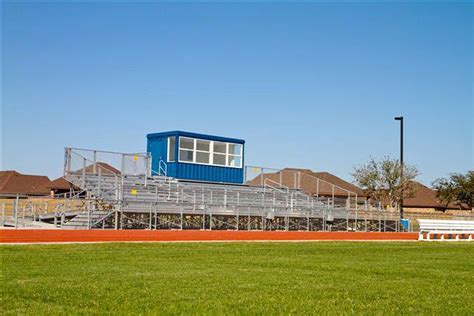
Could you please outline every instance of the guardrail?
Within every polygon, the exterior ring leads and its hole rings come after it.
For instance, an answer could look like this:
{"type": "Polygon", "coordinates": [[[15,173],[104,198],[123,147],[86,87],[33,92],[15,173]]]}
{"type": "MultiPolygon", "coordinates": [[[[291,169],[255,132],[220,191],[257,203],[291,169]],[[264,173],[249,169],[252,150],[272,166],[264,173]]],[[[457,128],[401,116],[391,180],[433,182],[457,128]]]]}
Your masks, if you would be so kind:
{"type": "Polygon", "coordinates": [[[142,175],[151,176],[151,156],[146,153],[129,153],[88,149],[67,147],[65,150],[64,175],[70,173],[95,174],[101,171],[107,173],[126,175],[142,175]]]}

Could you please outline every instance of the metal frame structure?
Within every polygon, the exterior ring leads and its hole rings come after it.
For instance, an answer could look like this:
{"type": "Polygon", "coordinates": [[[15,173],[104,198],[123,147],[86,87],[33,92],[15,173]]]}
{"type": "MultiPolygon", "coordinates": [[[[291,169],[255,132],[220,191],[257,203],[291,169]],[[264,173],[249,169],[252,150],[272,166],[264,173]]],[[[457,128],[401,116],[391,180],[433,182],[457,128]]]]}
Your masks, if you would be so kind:
{"type": "MultiPolygon", "coordinates": [[[[166,176],[166,162],[160,161],[160,170],[151,170],[151,156],[143,153],[124,153],[73,148],[65,148],[64,178],[87,193],[87,199],[92,202],[93,207],[77,215],[62,226],[73,228],[105,228],[124,229],[128,228],[159,229],[283,230],[324,231],[340,230],[349,231],[399,231],[399,213],[385,211],[378,207],[369,206],[366,202],[361,208],[358,203],[352,204],[349,199],[314,196],[306,194],[297,188],[284,187],[280,182],[269,179],[263,180],[263,185],[257,186],[188,182],[182,181],[166,176]],[[114,156],[110,161],[103,158],[107,156],[114,156]]],[[[325,181],[316,178],[315,181],[325,181]]]]}

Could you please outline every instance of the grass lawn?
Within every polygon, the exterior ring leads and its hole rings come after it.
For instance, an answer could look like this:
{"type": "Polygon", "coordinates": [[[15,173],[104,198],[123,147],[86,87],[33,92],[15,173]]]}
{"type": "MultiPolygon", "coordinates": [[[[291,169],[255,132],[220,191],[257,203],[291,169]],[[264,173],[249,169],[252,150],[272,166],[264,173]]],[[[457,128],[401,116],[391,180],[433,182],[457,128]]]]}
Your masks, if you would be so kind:
{"type": "Polygon", "coordinates": [[[2,264],[1,275],[1,314],[91,313],[194,314],[339,314],[343,313],[386,314],[474,314],[474,243],[380,242],[304,242],[300,243],[131,243],[0,246],[2,264]]]}

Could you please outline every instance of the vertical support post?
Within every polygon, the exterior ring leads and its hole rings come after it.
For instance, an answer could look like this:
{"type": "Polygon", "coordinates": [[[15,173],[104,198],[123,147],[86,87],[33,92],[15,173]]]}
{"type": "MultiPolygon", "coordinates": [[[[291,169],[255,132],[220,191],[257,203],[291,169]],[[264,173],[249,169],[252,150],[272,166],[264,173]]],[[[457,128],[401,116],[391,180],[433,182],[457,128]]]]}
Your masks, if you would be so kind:
{"type": "Polygon", "coordinates": [[[360,230],[358,228],[358,212],[356,207],[355,212],[355,217],[354,230],[356,231],[360,230]]]}
{"type": "Polygon", "coordinates": [[[125,164],[125,154],[122,154],[121,157],[121,170],[120,170],[121,172],[122,178],[124,174],[125,164]]]}
{"type": "Polygon", "coordinates": [[[97,151],[94,150],[93,153],[93,173],[96,174],[97,170],[96,166],[97,162],[97,151]]]}
{"type": "Polygon", "coordinates": [[[248,221],[247,225],[248,227],[248,231],[252,230],[251,229],[251,218],[250,211],[250,207],[248,207],[248,221]]]}
{"type": "Polygon", "coordinates": [[[386,232],[386,211],[384,211],[383,214],[384,214],[383,225],[383,231],[386,232]]]}
{"type": "MultiPolygon", "coordinates": [[[[147,153],[146,160],[146,177],[151,176],[151,162],[152,164],[151,156],[148,154],[147,153]]],[[[165,176],[167,176],[166,173],[165,176]]]]}
{"type": "Polygon", "coordinates": [[[212,211],[210,211],[209,214],[209,230],[212,230],[212,211]]]}
{"type": "Polygon", "coordinates": [[[115,215],[115,225],[114,229],[117,230],[118,230],[118,225],[119,217],[118,210],[116,210],[115,215]]]}
{"type": "MultiPolygon", "coordinates": [[[[240,222],[239,209],[237,208],[236,220],[237,220],[236,226],[236,230],[239,231],[240,222]]],[[[235,211],[235,208],[234,209],[235,211]]]]}
{"type": "Polygon", "coordinates": [[[335,187],[336,186],[332,185],[332,204],[333,208],[335,204],[334,198],[335,200],[335,187]]]}
{"type": "Polygon", "coordinates": [[[66,175],[70,170],[70,149],[66,147],[65,149],[64,158],[64,164],[63,175],[66,175]]]}
{"type": "Polygon", "coordinates": [[[379,217],[378,215],[379,225],[379,232],[383,231],[381,229],[381,214],[380,213],[381,211],[379,207],[378,211],[379,215],[378,213],[379,217]]]}
{"type": "Polygon", "coordinates": [[[350,213],[349,209],[347,212],[346,210],[346,231],[349,231],[349,211],[350,213]]]}
{"type": "Polygon", "coordinates": [[[367,219],[368,207],[368,203],[366,199],[365,201],[365,206],[364,204],[365,212],[364,210],[365,216],[364,214],[365,224],[365,230],[367,233],[367,219]]]}
{"type": "Polygon", "coordinates": [[[227,189],[225,189],[224,192],[224,206],[227,207],[227,189]]]}
{"type": "Polygon", "coordinates": [[[2,226],[5,226],[5,202],[3,202],[2,205],[2,226]]]}
{"type": "Polygon", "coordinates": [[[403,220],[404,212],[404,197],[403,180],[404,182],[403,175],[404,168],[403,145],[403,128],[404,130],[403,122],[403,118],[402,116],[400,123],[401,121],[400,140],[400,157],[401,163],[400,161],[401,167],[400,173],[401,183],[401,189],[400,208],[400,218],[402,218],[403,220]]]}
{"type": "Polygon", "coordinates": [[[155,205],[154,208],[154,228],[156,231],[157,227],[157,205],[155,205]]]}
{"type": "Polygon", "coordinates": [[[351,209],[350,193],[349,191],[348,193],[347,208],[350,209],[351,209]]]}
{"type": "Polygon", "coordinates": [[[14,211],[15,215],[15,228],[18,228],[18,208],[19,200],[19,196],[18,194],[16,195],[14,211]]]}
{"type": "Polygon", "coordinates": [[[153,218],[152,213],[152,203],[150,203],[149,212],[149,230],[153,229],[152,228],[152,216],[153,218]]]}
{"type": "Polygon", "coordinates": [[[148,174],[147,165],[147,161],[145,158],[145,170],[144,181],[144,185],[146,188],[148,181],[148,174]]]}
{"type": "Polygon", "coordinates": [[[23,221],[22,226],[24,227],[26,226],[25,221],[25,216],[26,206],[27,205],[23,206],[22,211],[22,223],[23,221]]]}
{"type": "Polygon", "coordinates": [[[86,166],[86,158],[83,158],[83,162],[82,175],[82,187],[84,190],[85,186],[85,182],[86,166]]]}
{"type": "Polygon", "coordinates": [[[102,176],[102,172],[100,168],[99,167],[98,174],[98,196],[102,195],[101,194],[101,188],[102,176]]]}
{"type": "Polygon", "coordinates": [[[120,230],[124,229],[123,228],[123,226],[124,222],[123,224],[124,219],[122,202],[121,203],[119,213],[119,218],[120,230]]]}
{"type": "Polygon", "coordinates": [[[120,192],[118,180],[118,177],[115,173],[114,180],[115,194],[116,202],[120,201],[119,200],[120,192]]]}
{"type": "Polygon", "coordinates": [[[326,210],[327,209],[323,208],[322,217],[322,224],[323,232],[326,231],[326,210]]]}
{"type": "Polygon", "coordinates": [[[206,228],[205,223],[206,225],[206,208],[204,204],[203,206],[202,225],[202,229],[205,230],[206,228]]]}
{"type": "Polygon", "coordinates": [[[395,120],[400,121],[400,182],[401,186],[400,207],[400,218],[403,219],[404,211],[404,200],[403,179],[404,159],[403,147],[403,143],[404,139],[403,135],[404,129],[404,116],[394,117],[395,120]]]}
{"type": "Polygon", "coordinates": [[[88,229],[91,229],[91,199],[90,201],[91,197],[89,191],[87,195],[88,201],[87,213],[88,223],[88,229]]]}

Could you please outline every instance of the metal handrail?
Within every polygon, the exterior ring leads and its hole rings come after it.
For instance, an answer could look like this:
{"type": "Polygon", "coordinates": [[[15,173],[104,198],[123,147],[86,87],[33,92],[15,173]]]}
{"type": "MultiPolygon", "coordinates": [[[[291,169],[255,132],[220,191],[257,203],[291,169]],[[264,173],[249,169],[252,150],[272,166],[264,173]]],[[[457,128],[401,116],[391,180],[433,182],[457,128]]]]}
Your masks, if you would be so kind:
{"type": "Polygon", "coordinates": [[[278,191],[282,193],[288,193],[289,191],[289,187],[285,186],[280,183],[275,181],[268,178],[265,178],[264,182],[264,186],[278,191]],[[275,187],[270,184],[268,184],[269,182],[275,184],[279,186],[277,187],[275,187]],[[281,188],[287,189],[285,190],[281,190],[281,188]]]}
{"type": "Polygon", "coordinates": [[[160,175],[167,176],[167,165],[165,161],[161,159],[160,159],[159,163],[158,174],[160,175]],[[161,173],[162,171],[163,173],[163,174],[161,173]]]}
{"type": "Polygon", "coordinates": [[[97,161],[97,153],[102,153],[120,155],[121,157],[121,168],[111,166],[119,171],[121,175],[127,175],[125,172],[124,161],[124,157],[134,157],[134,160],[138,160],[138,156],[145,159],[145,169],[143,173],[147,176],[151,175],[150,174],[150,168],[149,164],[151,161],[151,156],[146,153],[126,153],[107,151],[85,149],[66,147],[65,150],[65,155],[64,174],[76,172],[71,170],[71,166],[72,160],[73,155],[83,160],[82,169],[77,169],[83,171],[83,174],[86,173],[85,169],[89,166],[93,166],[93,172],[86,171],[89,173],[97,173],[97,167],[108,172],[112,171],[98,164],[104,161],[97,161]],[[94,154],[93,160],[84,156],[80,151],[90,152],[94,154]]]}
{"type": "Polygon", "coordinates": [[[66,147],[66,149],[77,150],[91,152],[101,153],[116,154],[133,155],[137,155],[145,157],[150,157],[150,154],[149,154],[145,152],[130,153],[111,151],[101,150],[97,150],[84,148],[70,147],[66,147]]]}

